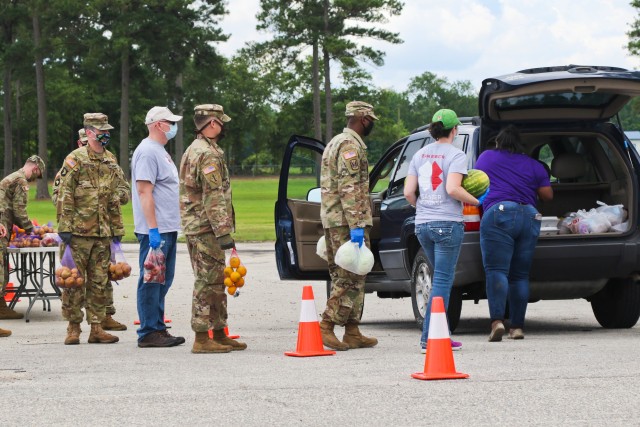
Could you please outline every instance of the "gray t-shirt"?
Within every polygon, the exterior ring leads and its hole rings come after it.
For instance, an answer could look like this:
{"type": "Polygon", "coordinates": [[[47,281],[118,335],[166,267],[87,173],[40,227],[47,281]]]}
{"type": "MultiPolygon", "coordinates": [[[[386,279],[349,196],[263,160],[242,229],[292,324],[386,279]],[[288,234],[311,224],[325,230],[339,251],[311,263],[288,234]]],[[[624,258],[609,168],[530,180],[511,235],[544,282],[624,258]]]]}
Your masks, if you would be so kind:
{"type": "Polygon", "coordinates": [[[434,142],[422,148],[413,156],[409,168],[408,175],[417,176],[420,194],[417,201],[415,224],[420,224],[432,221],[450,221],[463,222],[462,202],[451,198],[446,191],[446,180],[448,174],[453,173],[467,174],[467,161],[465,153],[451,144],[434,142]]]}
{"type": "Polygon", "coordinates": [[[180,230],[181,223],[179,205],[179,177],[177,169],[171,157],[162,144],[145,137],[134,152],[131,163],[133,211],[135,227],[135,232],[139,234],[149,234],[149,228],[144,215],[137,190],[136,181],[148,181],[154,185],[153,192],[156,221],[160,233],[176,232],[180,230]]]}

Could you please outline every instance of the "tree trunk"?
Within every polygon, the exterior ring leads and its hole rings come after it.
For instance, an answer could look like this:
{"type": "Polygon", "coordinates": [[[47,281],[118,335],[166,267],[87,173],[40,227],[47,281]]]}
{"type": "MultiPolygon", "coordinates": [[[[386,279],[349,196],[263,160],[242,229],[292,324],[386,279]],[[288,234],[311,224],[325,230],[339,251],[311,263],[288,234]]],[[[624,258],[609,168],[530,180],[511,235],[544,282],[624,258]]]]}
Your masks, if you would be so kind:
{"type": "Polygon", "coordinates": [[[3,107],[4,109],[3,113],[4,135],[4,172],[3,177],[13,172],[13,142],[12,135],[11,104],[11,69],[6,63],[5,66],[3,84],[4,98],[3,107]]]}
{"type": "Polygon", "coordinates": [[[184,116],[183,75],[181,72],[176,78],[175,84],[177,89],[176,100],[176,112],[175,114],[183,116],[183,120],[178,123],[178,132],[175,138],[175,149],[174,162],[178,168],[179,167],[184,151],[184,140],[185,120],[184,116]]]}
{"type": "Polygon", "coordinates": [[[119,163],[127,180],[129,177],[129,110],[130,68],[130,57],[128,46],[123,48],[121,56],[121,99],[120,132],[119,163]]]}
{"type": "MultiPolygon", "coordinates": [[[[42,51],[41,42],[41,31],[38,11],[34,11],[32,19],[33,27],[34,54],[36,74],[36,81],[38,120],[38,154],[46,165],[48,161],[47,150],[47,112],[42,51]]],[[[42,179],[37,181],[37,186],[36,199],[49,199],[47,175],[42,179]]],[[[52,169],[49,166],[48,172],[52,169]]]]}
{"type": "Polygon", "coordinates": [[[324,21],[325,43],[323,47],[324,74],[325,88],[325,137],[328,142],[333,136],[333,124],[332,101],[331,85],[330,66],[330,56],[326,44],[326,40],[330,37],[328,16],[329,10],[329,0],[324,0],[324,21]]]}
{"type": "Polygon", "coordinates": [[[19,125],[21,122],[21,80],[17,78],[15,85],[15,123],[19,124],[15,127],[15,140],[14,138],[15,154],[16,164],[21,165],[24,163],[23,150],[23,146],[21,133],[21,129],[19,125]]]}
{"type": "Polygon", "coordinates": [[[318,40],[316,39],[313,44],[312,80],[313,90],[313,117],[314,135],[315,139],[322,140],[321,108],[319,81],[319,53],[318,40]]]}

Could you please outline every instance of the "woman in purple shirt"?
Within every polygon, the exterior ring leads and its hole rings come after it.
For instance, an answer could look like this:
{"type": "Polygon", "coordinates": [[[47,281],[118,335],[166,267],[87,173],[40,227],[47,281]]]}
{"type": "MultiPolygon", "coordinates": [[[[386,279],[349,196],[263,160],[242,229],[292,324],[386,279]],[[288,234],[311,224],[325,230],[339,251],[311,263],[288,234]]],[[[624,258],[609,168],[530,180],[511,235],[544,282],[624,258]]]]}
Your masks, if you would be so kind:
{"type": "Polygon", "coordinates": [[[518,130],[513,126],[508,126],[501,131],[496,138],[496,149],[483,152],[478,158],[475,167],[487,173],[490,181],[490,191],[482,203],[484,212],[480,227],[480,241],[486,278],[486,290],[491,320],[490,342],[500,342],[505,331],[504,322],[506,301],[508,297],[511,322],[509,336],[513,339],[523,339],[524,320],[529,297],[529,274],[541,225],[541,217],[536,208],[537,196],[544,201],[549,201],[554,197],[547,172],[541,163],[525,154],[518,130]]]}

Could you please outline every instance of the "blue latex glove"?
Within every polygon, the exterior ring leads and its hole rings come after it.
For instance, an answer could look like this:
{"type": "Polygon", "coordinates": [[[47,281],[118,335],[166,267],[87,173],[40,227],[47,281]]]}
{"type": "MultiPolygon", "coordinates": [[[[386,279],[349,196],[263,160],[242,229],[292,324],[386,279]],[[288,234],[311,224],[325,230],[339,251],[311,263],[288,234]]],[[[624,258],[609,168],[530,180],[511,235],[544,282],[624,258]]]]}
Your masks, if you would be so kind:
{"type": "Polygon", "coordinates": [[[149,245],[152,249],[156,249],[160,247],[161,241],[160,232],[159,234],[158,228],[151,228],[149,231],[149,245]]]}
{"type": "Polygon", "coordinates": [[[356,229],[351,229],[350,232],[351,242],[358,243],[360,248],[362,246],[364,239],[364,229],[362,228],[354,228],[356,229]]]}
{"type": "Polygon", "coordinates": [[[490,192],[490,188],[488,187],[484,194],[477,198],[479,203],[478,205],[481,206],[483,203],[485,199],[489,193],[490,192]]]}

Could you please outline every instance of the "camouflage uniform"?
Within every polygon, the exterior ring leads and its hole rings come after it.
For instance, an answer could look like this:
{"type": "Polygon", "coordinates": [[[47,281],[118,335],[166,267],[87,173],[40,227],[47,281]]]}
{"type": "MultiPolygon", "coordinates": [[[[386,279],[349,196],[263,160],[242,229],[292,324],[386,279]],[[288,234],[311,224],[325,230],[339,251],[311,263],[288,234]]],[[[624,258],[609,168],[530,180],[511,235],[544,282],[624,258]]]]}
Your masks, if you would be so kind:
{"type": "MultiPolygon", "coordinates": [[[[71,323],[80,323],[84,317],[81,308],[85,306],[88,324],[100,324],[105,317],[109,283],[107,275],[111,255],[110,244],[113,236],[124,236],[124,230],[120,205],[128,203],[131,189],[114,155],[106,149],[103,153],[96,153],[88,146],[76,149],[67,156],[60,171],[58,199],[54,201],[57,207],[59,216],[59,232],[69,232],[73,235],[71,246],[74,261],[85,280],[85,284],[83,288],[64,289],[62,293],[62,307],[63,317],[71,323]]],[[[99,113],[85,114],[84,124],[103,130],[113,129],[107,122],[107,116],[99,113]]],[[[62,244],[60,256],[65,248],[62,244]]]]}
{"type": "MultiPolygon", "coordinates": [[[[205,332],[211,329],[218,330],[223,329],[227,323],[227,296],[225,292],[224,279],[225,255],[216,238],[233,233],[235,224],[229,175],[224,159],[224,152],[215,142],[205,137],[201,136],[192,142],[183,155],[180,166],[180,208],[183,231],[187,239],[187,243],[195,279],[192,303],[192,313],[191,326],[194,332],[205,332]]],[[[207,104],[195,107],[195,114],[215,116],[224,123],[231,120],[219,105],[207,104]]]]}
{"type": "MultiPolygon", "coordinates": [[[[13,225],[25,230],[26,233],[30,232],[33,226],[26,209],[28,200],[29,185],[24,170],[20,169],[4,178],[0,183],[0,223],[6,227],[7,234],[4,238],[0,238],[0,297],[4,295],[4,289],[9,277],[9,273],[4,264],[4,254],[9,243],[13,225]]],[[[44,163],[40,157],[36,156],[31,156],[27,160],[37,164],[41,172],[41,177],[45,169],[44,163]]]]}
{"type": "MultiPolygon", "coordinates": [[[[334,137],[329,143],[323,153],[320,179],[322,196],[321,205],[321,215],[326,241],[329,269],[332,282],[332,290],[322,317],[324,321],[329,321],[341,326],[349,322],[360,322],[364,300],[364,292],[365,276],[357,275],[338,267],[334,261],[335,254],[340,246],[350,240],[350,228],[365,228],[365,243],[369,245],[368,231],[372,225],[372,218],[369,194],[369,182],[366,146],[360,136],[352,129],[344,128],[342,133],[334,137]]],[[[346,116],[367,116],[377,120],[370,105],[362,102],[352,102],[347,105],[346,116]]]]}

